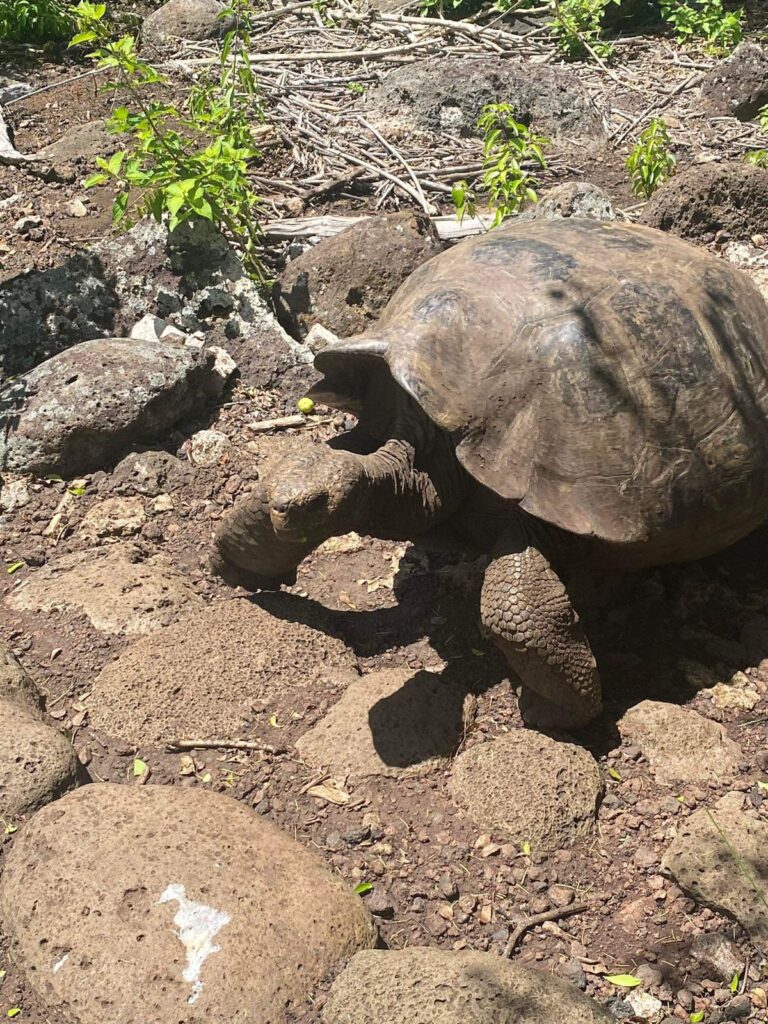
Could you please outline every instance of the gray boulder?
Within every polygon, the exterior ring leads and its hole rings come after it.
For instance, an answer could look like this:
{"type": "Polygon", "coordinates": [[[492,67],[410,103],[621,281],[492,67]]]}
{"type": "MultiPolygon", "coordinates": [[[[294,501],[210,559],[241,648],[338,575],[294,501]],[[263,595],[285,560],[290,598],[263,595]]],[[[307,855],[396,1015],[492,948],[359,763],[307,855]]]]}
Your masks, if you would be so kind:
{"type": "Polygon", "coordinates": [[[279,317],[295,337],[304,337],[316,322],[343,338],[361,332],[374,322],[398,287],[415,269],[443,249],[429,217],[411,211],[363,220],[330,238],[325,239],[289,263],[276,282],[274,300],[279,317]]]}
{"type": "Polygon", "coordinates": [[[181,39],[200,41],[213,38],[222,38],[234,25],[234,16],[221,17],[227,8],[216,0],[169,0],[164,5],[149,14],[144,21],[142,32],[143,40],[156,45],[165,44],[181,39]]]}
{"type": "Polygon", "coordinates": [[[768,170],[737,161],[692,166],[674,176],[657,190],[645,207],[641,216],[641,223],[693,240],[710,241],[718,231],[725,230],[736,239],[749,239],[752,235],[768,233],[768,170]]]}
{"type": "Polygon", "coordinates": [[[487,953],[475,952],[450,952],[432,948],[415,947],[396,951],[364,951],[355,955],[346,969],[335,981],[323,1013],[323,1024],[489,1024],[610,1024],[613,1019],[609,1013],[569,984],[549,974],[524,967],[487,953]]]}
{"type": "Polygon", "coordinates": [[[701,88],[702,100],[707,111],[716,116],[733,116],[742,121],[749,121],[756,117],[762,107],[768,105],[768,49],[751,42],[744,42],[736,48],[729,58],[717,64],[705,75],[701,88]]]}
{"type": "Polygon", "coordinates": [[[141,342],[121,337],[84,342],[50,359],[0,390],[0,469],[39,474],[54,472],[69,477],[109,466],[135,444],[150,442],[162,436],[183,418],[196,411],[220,393],[224,385],[216,353],[173,344],[141,342]]]}
{"type": "Polygon", "coordinates": [[[279,325],[255,283],[248,278],[236,253],[208,221],[186,222],[172,232],[151,220],[143,220],[120,238],[109,238],[49,269],[18,275],[0,284],[0,375],[17,375],[81,341],[101,337],[129,336],[133,327],[148,314],[166,320],[184,332],[201,334],[207,344],[223,346],[235,359],[245,381],[256,386],[273,386],[285,373],[301,371],[311,360],[311,354],[287,335],[279,325]]]}
{"type": "Polygon", "coordinates": [[[530,205],[521,213],[519,219],[526,220],[546,219],[583,218],[601,221],[611,221],[616,219],[609,194],[601,188],[586,182],[566,182],[547,191],[538,202],[530,205]]]}
{"type": "Polygon", "coordinates": [[[600,141],[604,136],[603,122],[592,100],[574,73],[564,68],[536,65],[534,71],[529,63],[501,58],[432,57],[397,68],[389,74],[381,85],[366,97],[366,104],[373,112],[405,120],[439,135],[447,130],[466,136],[478,135],[476,122],[485,104],[507,102],[514,107],[518,119],[531,124],[536,130],[563,140],[600,141]]]}

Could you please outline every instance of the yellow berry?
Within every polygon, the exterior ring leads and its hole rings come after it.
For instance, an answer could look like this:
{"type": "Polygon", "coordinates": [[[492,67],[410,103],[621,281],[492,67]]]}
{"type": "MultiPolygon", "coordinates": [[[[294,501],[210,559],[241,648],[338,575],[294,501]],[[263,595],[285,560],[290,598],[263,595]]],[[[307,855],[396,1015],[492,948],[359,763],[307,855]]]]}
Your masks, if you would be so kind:
{"type": "Polygon", "coordinates": [[[303,397],[298,401],[297,406],[298,410],[303,414],[308,415],[314,410],[314,402],[309,397],[303,397]]]}

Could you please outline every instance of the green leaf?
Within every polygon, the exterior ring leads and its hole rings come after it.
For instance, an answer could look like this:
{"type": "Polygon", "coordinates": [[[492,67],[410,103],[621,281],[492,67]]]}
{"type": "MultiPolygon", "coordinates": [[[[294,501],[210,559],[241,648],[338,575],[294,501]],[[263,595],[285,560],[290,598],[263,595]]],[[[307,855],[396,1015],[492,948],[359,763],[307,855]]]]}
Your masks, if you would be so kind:
{"type": "Polygon", "coordinates": [[[521,847],[522,853],[526,856],[530,856],[531,852],[531,845],[528,841],[523,842],[521,847]]]}
{"type": "Polygon", "coordinates": [[[81,496],[86,493],[86,486],[75,486],[67,488],[68,493],[73,496],[77,497],[81,496]]]}
{"type": "Polygon", "coordinates": [[[103,173],[96,172],[84,180],[83,187],[87,189],[104,184],[110,179],[103,173]]]}
{"type": "Polygon", "coordinates": [[[107,163],[107,167],[106,168],[112,175],[117,176],[119,173],[126,155],[126,150],[120,150],[113,154],[107,163]]]}
{"type": "Polygon", "coordinates": [[[608,767],[608,773],[614,780],[618,781],[622,781],[622,777],[620,773],[613,767],[608,767]]]}
{"type": "Polygon", "coordinates": [[[354,891],[357,895],[362,895],[372,891],[374,887],[372,883],[368,882],[363,882],[355,886],[354,891]]]}
{"type": "Polygon", "coordinates": [[[137,757],[133,762],[133,777],[140,777],[146,773],[148,769],[147,763],[137,757]]]}
{"type": "Polygon", "coordinates": [[[729,985],[730,992],[735,994],[739,986],[740,977],[737,971],[733,976],[733,977],[729,985]]]}
{"type": "Polygon", "coordinates": [[[704,1019],[704,1011],[697,1011],[690,1014],[689,1019],[692,1024],[700,1024],[704,1019]]]}
{"type": "Polygon", "coordinates": [[[69,41],[68,47],[72,47],[83,43],[95,41],[98,38],[96,32],[88,30],[77,34],[69,41]]]}
{"type": "Polygon", "coordinates": [[[113,203],[112,214],[114,224],[119,224],[125,216],[127,210],[128,198],[128,193],[123,192],[116,195],[113,203]]]}
{"type": "Polygon", "coordinates": [[[25,562],[20,560],[13,563],[7,567],[6,571],[9,575],[14,573],[24,566],[25,562]]]}
{"type": "Polygon", "coordinates": [[[17,1007],[13,1007],[7,1010],[7,1017],[11,1018],[15,1018],[17,1016],[22,1012],[21,1008],[17,1007]]]}
{"type": "Polygon", "coordinates": [[[633,988],[641,984],[641,979],[628,974],[622,974],[618,975],[613,975],[605,977],[607,981],[617,986],[629,988],[633,988]]]}

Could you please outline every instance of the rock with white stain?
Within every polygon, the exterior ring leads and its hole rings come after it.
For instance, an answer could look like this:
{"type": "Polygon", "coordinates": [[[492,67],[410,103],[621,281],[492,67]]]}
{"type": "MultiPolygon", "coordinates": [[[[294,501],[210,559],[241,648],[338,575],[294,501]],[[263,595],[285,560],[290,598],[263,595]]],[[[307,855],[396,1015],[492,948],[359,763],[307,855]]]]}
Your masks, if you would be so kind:
{"type": "Polygon", "coordinates": [[[725,779],[733,776],[737,771],[743,755],[739,745],[729,738],[723,726],[691,710],[667,703],[646,700],[628,710],[617,725],[622,737],[640,749],[648,761],[652,772],[658,782],[665,784],[725,779]]]}
{"type": "Polygon", "coordinates": [[[93,544],[115,542],[121,538],[133,535],[139,532],[146,521],[146,516],[142,499],[138,497],[111,497],[91,507],[82,520],[78,532],[81,539],[93,544]]]}
{"type": "Polygon", "coordinates": [[[85,787],[39,812],[16,836],[0,881],[0,918],[15,960],[47,1013],[80,1024],[134,1024],[138,1022],[284,1024],[334,965],[373,943],[376,931],[362,901],[312,853],[236,800],[200,789],[104,784],[85,787]]]}
{"type": "Polygon", "coordinates": [[[67,738],[42,720],[37,709],[31,709],[15,701],[0,699],[0,823],[17,815],[36,809],[77,784],[77,761],[70,742],[67,738]]]}
{"type": "Polygon", "coordinates": [[[732,792],[721,798],[711,807],[697,810],[680,824],[677,834],[662,861],[662,871],[672,876],[679,886],[698,902],[715,909],[738,921],[758,945],[768,944],[768,911],[765,906],[768,890],[768,822],[745,805],[743,793],[732,792]]]}
{"type": "Polygon", "coordinates": [[[187,334],[174,326],[166,320],[155,316],[151,314],[147,314],[138,321],[130,331],[129,336],[133,339],[148,341],[174,340],[183,343],[187,340],[187,334]]]}
{"type": "Polygon", "coordinates": [[[139,550],[127,545],[96,548],[63,556],[38,569],[12,591],[5,600],[14,611],[30,613],[48,613],[54,610],[84,614],[95,629],[108,633],[134,635],[145,634],[173,622],[182,611],[190,612],[203,606],[203,602],[186,577],[162,555],[143,560],[139,550]]]}
{"type": "Polygon", "coordinates": [[[426,671],[418,672],[400,669],[389,669],[367,675],[353,681],[338,702],[318,723],[297,741],[297,750],[310,765],[357,778],[369,776],[396,777],[420,775],[446,764],[458,748],[474,715],[474,701],[459,684],[443,682],[440,676],[426,671]]]}
{"type": "Polygon", "coordinates": [[[655,1019],[657,1014],[662,1010],[662,1002],[649,992],[640,989],[636,989],[629,992],[625,997],[626,1001],[631,1007],[637,1017],[646,1020],[655,1019]]]}
{"type": "Polygon", "coordinates": [[[204,429],[193,434],[189,440],[187,448],[191,460],[195,465],[204,466],[216,465],[222,457],[230,450],[231,446],[229,439],[223,432],[213,429],[204,429]]]}

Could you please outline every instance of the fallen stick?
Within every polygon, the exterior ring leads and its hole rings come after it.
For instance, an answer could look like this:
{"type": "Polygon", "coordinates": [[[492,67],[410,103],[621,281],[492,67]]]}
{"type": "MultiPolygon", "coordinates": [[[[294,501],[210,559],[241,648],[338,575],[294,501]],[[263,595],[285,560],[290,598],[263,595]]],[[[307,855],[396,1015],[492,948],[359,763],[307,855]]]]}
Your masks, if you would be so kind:
{"type": "MultiPolygon", "coordinates": [[[[263,232],[266,237],[273,240],[285,240],[317,236],[323,238],[331,237],[359,222],[370,218],[366,216],[340,216],[328,215],[303,218],[287,218],[269,222],[263,225],[263,232]]],[[[440,238],[445,241],[452,241],[489,230],[494,219],[490,214],[473,217],[466,217],[460,222],[454,215],[444,215],[431,218],[440,238]]]]}
{"type": "Polygon", "coordinates": [[[263,751],[276,754],[284,752],[286,748],[280,747],[254,740],[232,739],[214,739],[210,740],[198,739],[178,739],[166,743],[167,752],[180,752],[198,749],[232,749],[250,751],[263,751]]]}
{"type": "Polygon", "coordinates": [[[557,908],[529,917],[518,925],[511,934],[504,948],[503,956],[507,958],[511,957],[522,936],[531,928],[549,921],[583,912],[589,908],[588,902],[573,903],[569,906],[557,908]]]}
{"type": "Polygon", "coordinates": [[[296,414],[287,416],[264,420],[246,424],[250,430],[259,433],[276,430],[316,426],[326,424],[331,422],[331,418],[322,418],[316,417],[311,419],[301,414],[296,414]]]}

